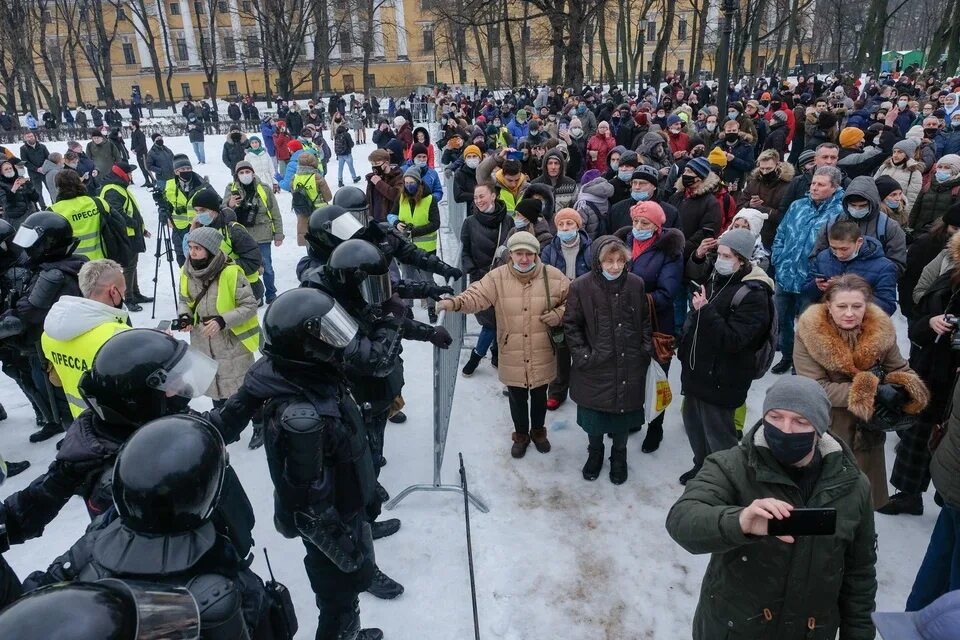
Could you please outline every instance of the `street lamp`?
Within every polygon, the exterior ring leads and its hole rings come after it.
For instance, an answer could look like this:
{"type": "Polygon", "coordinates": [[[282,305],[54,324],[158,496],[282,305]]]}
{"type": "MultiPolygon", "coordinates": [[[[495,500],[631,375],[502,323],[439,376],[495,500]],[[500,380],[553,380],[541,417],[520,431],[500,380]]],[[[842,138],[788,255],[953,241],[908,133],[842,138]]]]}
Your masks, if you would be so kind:
{"type": "Polygon", "coordinates": [[[735,0],[723,0],[722,9],[724,24],[719,48],[716,69],[717,81],[719,85],[717,93],[717,107],[721,114],[726,107],[729,81],[729,54],[733,25],[733,15],[737,9],[735,0]]]}

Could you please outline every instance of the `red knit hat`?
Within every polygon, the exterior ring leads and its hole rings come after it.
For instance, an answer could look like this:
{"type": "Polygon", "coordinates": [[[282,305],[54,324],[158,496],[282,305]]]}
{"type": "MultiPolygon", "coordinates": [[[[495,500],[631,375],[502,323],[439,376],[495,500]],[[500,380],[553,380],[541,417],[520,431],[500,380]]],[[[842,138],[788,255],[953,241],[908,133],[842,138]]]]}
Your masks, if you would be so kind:
{"type": "Polygon", "coordinates": [[[640,202],[631,207],[630,212],[631,220],[635,221],[641,218],[645,218],[654,224],[659,228],[665,224],[666,219],[665,214],[662,208],[658,203],[649,200],[640,202]]]}
{"type": "Polygon", "coordinates": [[[293,140],[287,143],[287,148],[290,153],[304,149],[302,143],[298,140],[293,140]]]}

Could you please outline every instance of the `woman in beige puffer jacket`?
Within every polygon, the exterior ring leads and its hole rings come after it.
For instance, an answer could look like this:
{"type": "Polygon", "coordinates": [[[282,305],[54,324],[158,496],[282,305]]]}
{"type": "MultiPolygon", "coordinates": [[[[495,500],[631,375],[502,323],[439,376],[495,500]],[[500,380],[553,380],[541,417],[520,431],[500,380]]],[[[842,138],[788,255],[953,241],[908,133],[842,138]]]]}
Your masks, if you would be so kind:
{"type": "Polygon", "coordinates": [[[492,306],[495,310],[497,325],[497,343],[499,352],[498,377],[509,389],[511,414],[514,424],[512,456],[523,457],[531,438],[539,452],[551,450],[544,425],[548,384],[556,378],[557,363],[549,329],[561,326],[569,285],[566,275],[554,267],[542,263],[539,258],[540,243],[530,232],[519,232],[511,236],[507,246],[511,259],[509,263],[494,269],[455,298],[444,300],[438,305],[443,310],[476,313],[492,306]]]}

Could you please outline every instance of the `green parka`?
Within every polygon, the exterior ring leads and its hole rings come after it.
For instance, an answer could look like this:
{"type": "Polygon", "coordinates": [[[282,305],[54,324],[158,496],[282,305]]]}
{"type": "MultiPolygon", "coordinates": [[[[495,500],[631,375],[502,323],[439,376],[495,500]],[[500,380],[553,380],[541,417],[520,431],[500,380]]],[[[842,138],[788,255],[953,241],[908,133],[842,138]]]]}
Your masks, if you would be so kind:
{"type": "Polygon", "coordinates": [[[819,448],[822,458],[821,474],[806,504],[801,504],[800,490],[773,457],[759,425],[749,432],[738,447],[712,454],[668,514],[666,526],[671,537],[690,553],[711,553],[693,625],[693,640],[801,640],[835,640],[839,628],[841,640],[874,640],[876,631],[871,620],[876,591],[876,541],[868,480],[857,467],[850,449],[828,433],[821,438],[819,448]],[[773,537],[743,535],[739,522],[740,511],[756,499],[773,497],[797,506],[837,508],[836,535],[798,537],[792,545],[773,537]]]}

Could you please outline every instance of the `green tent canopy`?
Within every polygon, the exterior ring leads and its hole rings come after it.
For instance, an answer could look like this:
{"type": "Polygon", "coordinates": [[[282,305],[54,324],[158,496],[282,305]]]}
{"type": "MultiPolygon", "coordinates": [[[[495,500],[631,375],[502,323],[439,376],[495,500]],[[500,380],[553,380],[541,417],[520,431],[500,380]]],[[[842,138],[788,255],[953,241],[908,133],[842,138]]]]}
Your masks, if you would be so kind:
{"type": "Polygon", "coordinates": [[[911,65],[916,65],[922,68],[925,60],[925,55],[922,49],[916,49],[912,50],[894,50],[882,52],[881,61],[881,70],[887,72],[897,70],[899,61],[899,70],[902,70],[911,65]]]}

